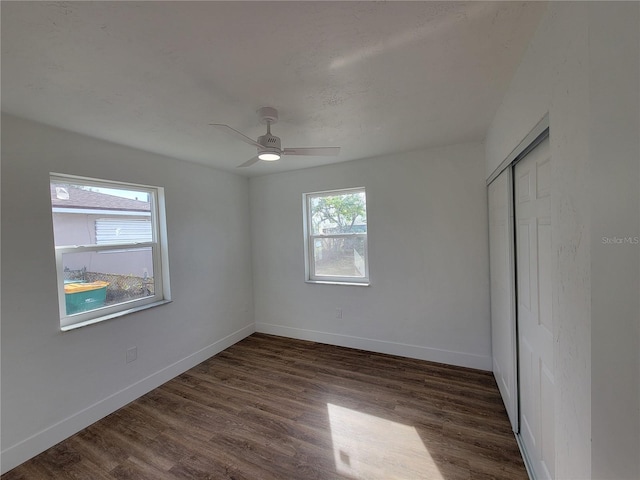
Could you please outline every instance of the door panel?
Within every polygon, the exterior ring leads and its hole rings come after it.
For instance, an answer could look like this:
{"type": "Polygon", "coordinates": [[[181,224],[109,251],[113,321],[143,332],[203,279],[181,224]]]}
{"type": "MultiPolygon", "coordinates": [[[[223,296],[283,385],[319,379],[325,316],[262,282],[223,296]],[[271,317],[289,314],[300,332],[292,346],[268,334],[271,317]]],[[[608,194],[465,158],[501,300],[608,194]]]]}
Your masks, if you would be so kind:
{"type": "Polygon", "coordinates": [[[555,388],[553,346],[553,323],[551,293],[551,250],[550,191],[551,169],[548,137],[515,166],[515,201],[518,300],[517,311],[519,358],[521,437],[525,452],[537,479],[554,478],[555,454],[554,409],[555,388]]]}
{"type": "Polygon", "coordinates": [[[553,478],[552,472],[554,467],[555,455],[554,414],[554,391],[553,372],[550,372],[541,361],[539,365],[540,370],[541,386],[541,390],[540,394],[541,400],[541,433],[540,438],[542,443],[540,447],[542,459],[541,465],[544,469],[544,474],[542,478],[553,478]]]}
{"type": "Polygon", "coordinates": [[[530,256],[531,252],[529,222],[519,220],[518,225],[518,260],[517,264],[518,272],[518,301],[530,311],[531,305],[531,260],[530,256]]]}
{"type": "Polygon", "coordinates": [[[511,169],[506,169],[489,185],[488,192],[490,246],[491,308],[493,372],[514,431],[518,432],[518,415],[516,342],[514,288],[513,203],[511,169]]]}
{"type": "Polygon", "coordinates": [[[533,381],[534,377],[534,354],[532,346],[528,343],[526,339],[520,341],[519,348],[520,400],[520,414],[521,418],[520,427],[520,435],[531,445],[536,446],[538,436],[536,417],[534,413],[536,404],[535,399],[536,395],[533,381]]]}
{"type": "Polygon", "coordinates": [[[551,336],[552,334],[552,319],[551,315],[552,289],[551,282],[542,280],[551,278],[551,227],[550,223],[539,222],[537,230],[538,236],[538,269],[539,273],[538,278],[538,284],[539,324],[545,327],[551,336]]]}
{"type": "Polygon", "coordinates": [[[536,166],[537,174],[536,188],[537,194],[537,198],[540,199],[546,197],[550,195],[551,163],[550,158],[536,166]]]}

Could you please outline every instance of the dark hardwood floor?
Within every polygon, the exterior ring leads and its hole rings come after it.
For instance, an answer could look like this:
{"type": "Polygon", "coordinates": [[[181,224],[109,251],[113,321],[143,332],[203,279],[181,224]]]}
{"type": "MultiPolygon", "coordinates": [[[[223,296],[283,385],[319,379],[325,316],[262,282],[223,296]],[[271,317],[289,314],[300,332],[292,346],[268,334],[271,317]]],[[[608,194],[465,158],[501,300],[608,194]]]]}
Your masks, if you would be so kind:
{"type": "Polygon", "coordinates": [[[37,479],[237,479],[445,479],[524,479],[528,478],[492,374],[486,372],[260,334],[254,334],[2,476],[0,480],[37,479]]]}

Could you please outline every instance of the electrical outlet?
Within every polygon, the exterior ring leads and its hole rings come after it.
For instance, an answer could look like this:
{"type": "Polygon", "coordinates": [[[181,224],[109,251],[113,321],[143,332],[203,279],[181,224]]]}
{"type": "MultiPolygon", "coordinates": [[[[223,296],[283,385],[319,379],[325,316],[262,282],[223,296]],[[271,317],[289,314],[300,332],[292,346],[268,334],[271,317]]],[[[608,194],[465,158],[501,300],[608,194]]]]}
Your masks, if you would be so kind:
{"type": "Polygon", "coordinates": [[[336,308],[336,319],[342,319],[343,317],[343,313],[341,308],[336,308]]]}
{"type": "Polygon", "coordinates": [[[126,363],[130,363],[136,360],[137,358],[137,347],[134,346],[126,350],[126,363]]]}

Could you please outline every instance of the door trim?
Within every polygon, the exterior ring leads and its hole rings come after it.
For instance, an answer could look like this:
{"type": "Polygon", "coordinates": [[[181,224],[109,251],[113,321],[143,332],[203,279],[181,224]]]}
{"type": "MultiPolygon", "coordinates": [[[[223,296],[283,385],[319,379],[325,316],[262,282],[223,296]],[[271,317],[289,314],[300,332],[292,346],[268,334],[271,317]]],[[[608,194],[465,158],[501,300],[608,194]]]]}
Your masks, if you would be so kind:
{"type": "Polygon", "coordinates": [[[501,163],[488,178],[486,182],[487,186],[495,180],[506,168],[512,167],[515,163],[521,159],[543,140],[549,135],[549,114],[547,113],[533,128],[501,163]]]}

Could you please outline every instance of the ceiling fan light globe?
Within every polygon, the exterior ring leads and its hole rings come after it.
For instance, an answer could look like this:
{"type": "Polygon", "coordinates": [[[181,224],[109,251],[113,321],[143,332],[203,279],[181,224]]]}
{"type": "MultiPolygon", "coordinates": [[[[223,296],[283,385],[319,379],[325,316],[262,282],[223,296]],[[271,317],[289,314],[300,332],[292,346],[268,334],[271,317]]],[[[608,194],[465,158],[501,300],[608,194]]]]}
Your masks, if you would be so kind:
{"type": "Polygon", "coordinates": [[[272,152],[263,152],[258,155],[259,160],[270,161],[275,161],[280,159],[281,158],[280,154],[272,152]]]}

